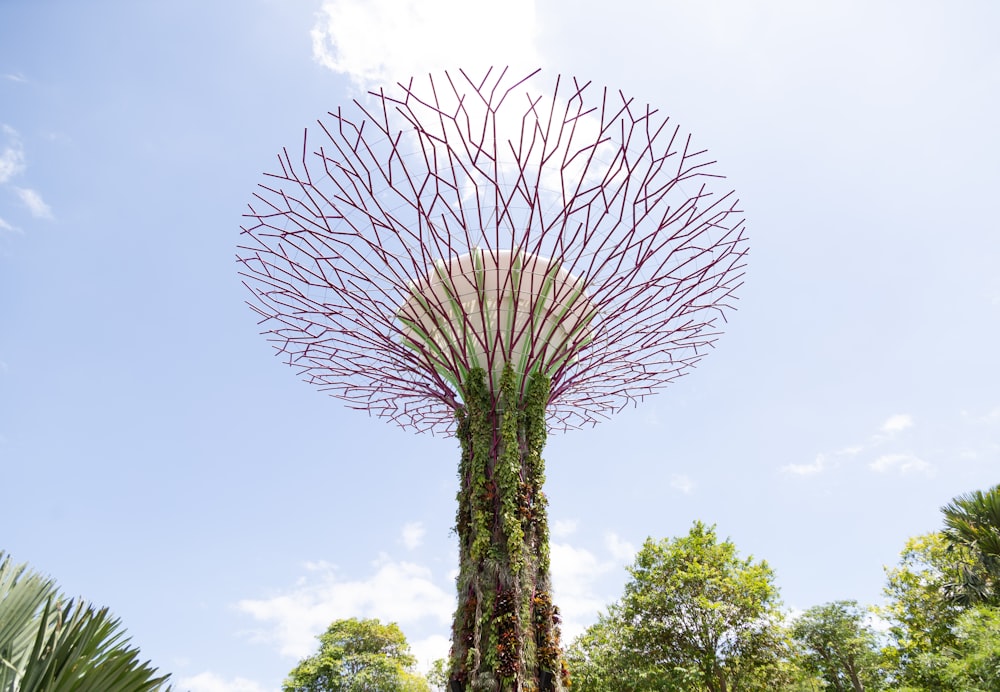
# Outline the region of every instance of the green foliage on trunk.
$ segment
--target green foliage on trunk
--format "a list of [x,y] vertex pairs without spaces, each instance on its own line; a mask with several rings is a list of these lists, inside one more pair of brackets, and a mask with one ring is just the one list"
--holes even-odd
[[549,381],[542,373],[533,373],[522,394],[510,365],[505,367],[495,396],[487,389],[485,372],[478,368],[470,372],[464,385],[465,405],[458,413],[458,436],[462,449],[456,528],[459,538],[460,570],[457,582],[458,603],[453,630],[448,679],[460,681],[468,690],[525,690],[562,689],[563,681],[557,610],[552,604],[549,576],[548,534],[542,451],[546,439],[545,410],[549,394]]

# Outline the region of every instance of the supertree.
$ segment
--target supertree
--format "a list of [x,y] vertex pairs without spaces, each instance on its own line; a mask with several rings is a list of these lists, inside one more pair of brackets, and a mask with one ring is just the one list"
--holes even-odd
[[567,684],[559,640],[559,614],[552,602],[542,452],[547,433],[596,423],[685,374],[712,347],[742,279],[747,246],[738,198],[721,185],[707,154],[657,110],[615,92],[560,77],[541,88],[538,71],[520,79],[492,69],[479,79],[460,71],[397,84],[328,114],[296,151],[282,150],[277,172],[268,174],[250,203],[237,260],[266,335],[307,381],[356,407],[409,428],[457,435],[460,447],[457,529],[460,565],[449,668],[451,690],[563,690]]

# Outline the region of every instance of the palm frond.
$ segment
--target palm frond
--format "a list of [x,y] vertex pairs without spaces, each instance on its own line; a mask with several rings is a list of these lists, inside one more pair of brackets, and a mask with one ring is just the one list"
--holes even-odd
[[53,581],[28,570],[26,565],[13,565],[9,557],[0,552],[0,692],[151,692],[163,689],[169,676],[160,674],[148,662],[140,662],[138,650],[132,647],[119,620],[112,617],[107,607],[98,609],[86,602],[61,599]]
[[958,496],[941,510],[944,516],[944,527],[943,534],[952,547],[967,550],[972,557],[972,564],[963,566],[961,579],[947,588],[952,600],[960,605],[970,605],[976,603],[1000,603],[1000,484],[986,491],[978,490]]

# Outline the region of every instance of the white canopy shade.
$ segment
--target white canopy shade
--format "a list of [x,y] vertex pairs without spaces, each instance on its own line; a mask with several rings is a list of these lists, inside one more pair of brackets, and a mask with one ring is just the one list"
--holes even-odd
[[496,384],[505,363],[510,363],[519,382],[538,369],[550,376],[561,367],[572,361],[575,355],[591,338],[590,325],[597,312],[584,293],[583,281],[572,275],[556,261],[518,251],[502,250],[493,252],[474,247],[472,252],[447,260],[437,260],[426,277],[409,286],[411,294],[397,313],[403,327],[403,343],[425,357],[429,364],[460,390],[465,373],[477,366],[483,368]]

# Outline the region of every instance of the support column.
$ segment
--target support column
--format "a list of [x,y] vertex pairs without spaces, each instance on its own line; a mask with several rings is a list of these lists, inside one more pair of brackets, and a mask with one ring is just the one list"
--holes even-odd
[[470,371],[465,387],[465,405],[458,413],[458,436],[462,449],[456,525],[459,541],[458,605],[454,619],[449,670],[450,692],[481,690],[501,692],[543,692],[564,690],[568,679],[559,642],[559,611],[552,605],[549,571],[549,543],[542,452],[546,437],[545,408],[549,394],[549,380],[538,372],[530,377],[523,400],[519,397],[512,368],[506,365],[495,399],[487,388],[484,369]]

